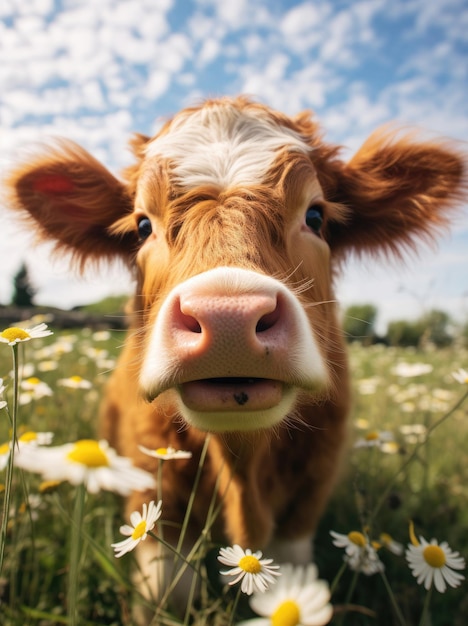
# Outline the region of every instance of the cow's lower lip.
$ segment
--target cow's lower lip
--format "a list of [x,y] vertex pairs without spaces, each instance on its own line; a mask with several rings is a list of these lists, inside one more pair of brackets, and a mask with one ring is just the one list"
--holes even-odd
[[284,386],[282,382],[276,380],[257,378],[212,378],[187,382],[180,385],[180,395],[183,402],[189,409],[200,412],[249,411],[257,411],[271,409],[279,404],[283,396]]

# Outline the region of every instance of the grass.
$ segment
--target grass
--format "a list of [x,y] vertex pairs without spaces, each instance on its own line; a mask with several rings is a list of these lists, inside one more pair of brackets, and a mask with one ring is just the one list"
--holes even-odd
[[[315,557],[321,577],[335,584],[332,600],[336,610],[332,624],[339,626],[402,626],[419,626],[427,593],[416,582],[402,557],[380,550],[391,595],[381,575],[358,576],[346,568],[337,582],[337,573],[343,570],[342,550],[333,546],[329,530],[346,534],[352,530],[366,530],[374,540],[384,531],[406,546],[409,520],[414,520],[417,535],[449,542],[451,548],[468,557],[468,441],[467,402],[444,419],[468,389],[453,379],[451,372],[468,365],[468,351],[458,345],[442,350],[420,351],[354,344],[349,347],[355,391],[355,404],[352,412],[349,456],[342,479],[315,536]],[[120,499],[112,493],[87,494],[83,507],[80,539],[72,532],[76,511],[76,488],[64,483],[50,493],[39,493],[39,479],[36,475],[14,471],[11,492],[11,504],[5,546],[5,560],[0,586],[0,623],[5,626],[43,626],[73,623],[66,611],[70,598],[70,555],[73,547],[70,541],[81,543],[72,595],[79,612],[79,626],[90,624],[130,625],[133,590],[130,580],[133,554],[115,560],[110,544],[122,538],[118,530],[123,520]],[[124,338],[124,333],[94,333],[86,329],[72,333],[62,333],[18,345],[21,380],[35,377],[49,386],[51,395],[28,399],[21,388],[18,412],[18,434],[26,430],[54,432],[54,445],[85,438],[95,438],[99,400],[102,390]],[[468,623],[468,596],[464,585],[441,594],[434,591],[427,626],[461,626]],[[208,597],[193,622],[198,626],[206,624],[227,625],[230,621],[229,608],[232,597]],[[0,343],[0,375],[7,386],[5,397],[11,412],[11,348]],[[391,432],[392,445],[353,447],[354,441],[370,439],[374,430]],[[399,363],[429,365],[432,370],[407,378],[393,371]],[[90,389],[73,389],[60,385],[58,380],[77,375],[93,384]],[[0,409],[0,443],[8,441],[10,426],[7,409]],[[430,429],[440,421],[423,446],[424,429]],[[392,607],[394,602],[399,607],[400,619]]]

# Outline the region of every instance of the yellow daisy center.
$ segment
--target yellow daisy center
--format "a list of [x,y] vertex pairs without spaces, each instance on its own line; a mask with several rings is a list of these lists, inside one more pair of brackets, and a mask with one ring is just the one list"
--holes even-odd
[[137,540],[142,538],[141,537],[145,534],[146,530],[146,521],[142,519],[136,526],[131,536],[133,540]]
[[434,545],[430,545],[423,549],[423,557],[427,564],[433,568],[441,568],[445,565],[446,561],[446,556],[443,550],[438,546]]
[[55,480],[50,480],[48,481],[44,481],[40,483],[39,487],[39,491],[41,494],[45,494],[50,493],[56,490],[59,485],[61,484],[61,481]]
[[0,446],[0,456],[2,456],[10,452],[10,445],[9,443],[5,443],[1,445]]
[[155,453],[161,455],[166,455],[168,453],[168,449],[163,447],[162,447],[155,450]]
[[348,539],[354,544],[360,547],[364,547],[367,543],[365,538],[363,534],[358,531],[351,531],[348,535]]
[[366,434],[365,438],[368,441],[374,441],[379,439],[379,433],[376,431],[372,431]]
[[243,570],[248,573],[257,574],[261,572],[262,567],[259,560],[255,557],[251,555],[246,555],[239,560],[238,566]]
[[37,433],[36,433],[32,431],[28,431],[24,433],[19,437],[19,441],[29,443],[29,442],[37,440]]
[[292,600],[286,600],[280,604],[271,616],[271,622],[272,626],[298,626],[300,623],[300,609],[296,602]]
[[26,380],[25,382],[31,385],[37,385],[41,382],[39,378],[35,377],[31,377],[27,379]]
[[90,467],[100,467],[109,465],[109,460],[97,441],[91,440],[81,440],[76,442],[73,449],[68,453],[67,458],[72,461]]
[[0,336],[10,342],[17,340],[24,340],[30,338],[30,334],[21,328],[15,327],[10,327],[1,332]]
[[83,378],[81,376],[77,375],[74,375],[70,377],[70,381],[77,383],[79,383],[83,381]]

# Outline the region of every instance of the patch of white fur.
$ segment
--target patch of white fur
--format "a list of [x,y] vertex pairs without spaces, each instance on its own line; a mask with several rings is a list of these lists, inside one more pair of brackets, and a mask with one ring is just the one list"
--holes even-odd
[[224,189],[237,186],[261,183],[272,164],[279,150],[284,149],[308,154],[310,148],[300,135],[291,129],[282,126],[262,115],[260,111],[240,110],[227,102],[202,108],[195,112],[179,114],[172,122],[168,132],[150,142],[146,150],[146,157],[162,157],[170,160],[173,174],[177,182],[182,188],[191,189],[201,185],[217,185]]

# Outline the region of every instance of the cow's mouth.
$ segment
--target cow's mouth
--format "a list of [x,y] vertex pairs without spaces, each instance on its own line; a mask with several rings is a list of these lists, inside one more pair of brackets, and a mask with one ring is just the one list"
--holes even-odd
[[260,378],[226,377],[210,378],[183,383],[180,387],[180,395],[183,402],[191,411],[204,412],[228,412],[259,411],[270,409],[278,405],[282,400],[284,389],[284,384],[276,380]]

